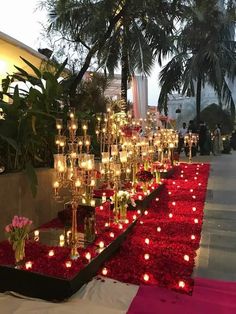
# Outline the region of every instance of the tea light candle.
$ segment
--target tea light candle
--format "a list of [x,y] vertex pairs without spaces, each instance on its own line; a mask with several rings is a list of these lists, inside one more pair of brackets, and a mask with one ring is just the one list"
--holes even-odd
[[32,268],[32,263],[33,262],[29,261],[25,263],[25,267],[27,270]]
[[144,254],[144,258],[145,260],[149,260],[150,256],[149,254]]
[[70,268],[72,266],[72,262],[70,261],[66,261],[65,266],[67,267],[65,268]]
[[50,250],[48,254],[49,257],[50,255],[50,257],[54,256],[54,250]]
[[143,277],[144,281],[148,281],[149,279],[149,275],[148,274],[144,274]]
[[90,204],[93,208],[95,205],[95,200],[91,200],[90,203]]
[[105,266],[102,270],[102,275],[106,276],[108,272],[107,268]]
[[89,252],[87,252],[85,256],[88,261],[90,262],[91,260],[91,253]]
[[60,242],[64,241],[65,239],[64,235],[62,233],[59,237]]
[[99,244],[99,248],[102,249],[106,246],[105,245],[103,241],[100,241]]
[[39,230],[35,230],[34,232],[34,236],[37,237],[39,237]]
[[145,242],[148,246],[150,242],[150,241],[147,237],[145,240]]

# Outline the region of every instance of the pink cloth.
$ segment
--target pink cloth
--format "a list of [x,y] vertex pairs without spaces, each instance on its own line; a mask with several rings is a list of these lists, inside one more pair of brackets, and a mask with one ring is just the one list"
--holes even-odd
[[159,314],[157,313],[166,314],[210,314],[236,314],[236,282],[228,282],[198,278],[195,278],[195,285],[192,296],[178,293],[164,288],[148,286],[140,286],[140,287],[136,296],[133,300],[127,314]]

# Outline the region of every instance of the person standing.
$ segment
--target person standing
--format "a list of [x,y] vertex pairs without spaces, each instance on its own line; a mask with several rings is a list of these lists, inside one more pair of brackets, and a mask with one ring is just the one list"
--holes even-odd
[[205,123],[204,122],[200,122],[199,137],[199,141],[200,155],[207,155],[208,153],[206,148],[207,134],[207,128]]
[[222,145],[223,147],[222,143],[221,132],[220,124],[216,124],[216,126],[213,133],[213,154],[216,155],[220,155],[222,150]]
[[179,137],[178,140],[179,140],[178,143],[178,154],[180,155],[181,152],[183,147],[184,147],[184,138],[187,133],[187,127],[185,122],[183,122],[182,127],[179,131],[178,136]]

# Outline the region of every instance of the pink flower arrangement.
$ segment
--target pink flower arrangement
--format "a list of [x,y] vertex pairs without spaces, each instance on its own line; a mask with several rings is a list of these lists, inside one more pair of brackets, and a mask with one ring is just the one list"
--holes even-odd
[[27,238],[28,232],[29,232],[32,221],[25,217],[15,216],[14,216],[10,225],[9,223],[5,228],[6,233],[10,234],[9,235],[9,240],[11,243]]

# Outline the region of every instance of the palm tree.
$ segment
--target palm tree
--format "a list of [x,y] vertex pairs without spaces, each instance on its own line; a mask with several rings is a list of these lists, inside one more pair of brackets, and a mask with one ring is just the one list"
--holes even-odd
[[56,31],[61,33],[62,37],[67,40],[67,43],[73,43],[73,49],[81,49],[84,55],[84,60],[80,70],[77,74],[71,88],[72,94],[74,94],[85,73],[94,59],[98,60],[98,66],[103,68],[112,74],[120,61],[122,70],[122,83],[121,94],[123,99],[127,102],[127,82],[130,76],[136,71],[142,74],[149,74],[154,60],[154,55],[159,55],[159,62],[169,46],[166,43],[166,35],[171,32],[173,25],[173,21],[176,14],[176,9],[180,1],[148,0],[104,0],[96,1],[86,0],[74,1],[70,0],[66,1],[62,0],[46,0],[46,4],[49,11],[49,19],[50,23],[49,32]]
[[224,102],[226,106],[231,112],[234,118],[235,112],[235,105],[229,88],[227,82],[234,79],[236,75],[236,53],[235,55],[236,44],[232,37],[232,25],[234,17],[232,15],[232,7],[223,10],[218,4],[218,0],[203,1],[205,0],[196,0],[193,6],[186,8],[186,19],[179,31],[175,44],[176,47],[174,55],[161,72],[160,77],[160,81],[162,86],[159,98],[158,103],[160,109],[167,108],[168,94],[174,91],[181,92],[188,95],[196,96],[196,119],[198,124],[200,120],[201,104],[201,93],[202,87],[207,83],[211,85],[217,93],[220,103]]

